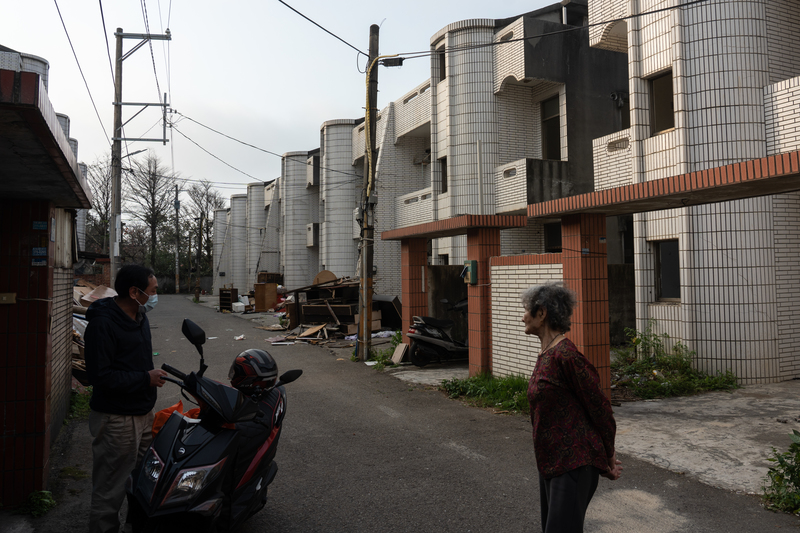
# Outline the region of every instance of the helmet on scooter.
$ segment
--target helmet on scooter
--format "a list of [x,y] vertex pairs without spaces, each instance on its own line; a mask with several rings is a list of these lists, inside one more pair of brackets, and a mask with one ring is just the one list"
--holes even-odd
[[257,386],[262,389],[268,389],[276,383],[278,371],[276,362],[268,352],[258,349],[248,349],[238,355],[233,362],[228,375],[233,387],[246,394],[251,394]]

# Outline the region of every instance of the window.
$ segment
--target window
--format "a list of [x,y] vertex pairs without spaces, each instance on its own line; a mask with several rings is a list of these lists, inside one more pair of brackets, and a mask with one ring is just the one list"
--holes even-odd
[[439,254],[438,257],[438,265],[449,265],[449,254]]
[[544,233],[545,251],[547,253],[562,253],[562,245],[561,224],[560,222],[543,224]]
[[658,299],[663,300],[680,300],[679,248],[678,244],[678,240],[667,240],[655,242],[656,262],[656,290]]
[[444,158],[439,159],[440,167],[440,174],[441,178],[440,185],[441,185],[440,189],[440,193],[446,193],[448,190],[447,160],[447,157],[442,157]]
[[446,79],[446,59],[445,48],[441,46],[437,51],[439,62],[439,81],[442,81]]
[[548,160],[561,160],[560,133],[559,98],[560,97],[556,96],[541,103],[542,130],[542,158]]
[[657,77],[651,79],[649,83],[650,87],[650,101],[651,131],[652,135],[674,128],[674,106],[673,95],[672,70]]

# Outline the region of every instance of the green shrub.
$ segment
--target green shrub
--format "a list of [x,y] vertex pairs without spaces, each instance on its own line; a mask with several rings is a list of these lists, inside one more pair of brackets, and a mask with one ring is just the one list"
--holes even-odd
[[13,511],[17,514],[28,514],[36,518],[43,516],[53,508],[56,506],[56,502],[52,495],[52,493],[48,491],[33,491],[28,497],[27,502]]
[[82,393],[74,389],[71,392],[68,418],[73,419],[84,419],[88,418],[90,412],[90,408],[89,404],[92,392],[92,387],[88,385]]
[[612,381],[619,387],[626,387],[636,396],[643,399],[689,395],[712,390],[732,390],[738,388],[736,376],[730,371],[714,376],[709,376],[693,368],[692,363],[697,354],[678,341],[669,352],[665,345],[669,338],[668,334],[657,334],[652,331],[655,321],[651,320],[643,333],[631,328],[625,329],[629,342],[628,346],[617,350],[611,363]]
[[488,374],[481,375],[465,379],[454,378],[450,380],[443,380],[440,389],[447,393],[450,398],[462,398],[475,405],[482,407],[489,407],[516,412],[529,413],[529,406],[527,397],[528,379],[520,375],[496,378]]
[[775,464],[769,468],[765,485],[761,488],[765,491],[761,499],[767,509],[795,514],[800,514],[800,432],[794,430],[789,436],[792,441],[787,452],[779,453],[773,446],[772,456],[767,460]]

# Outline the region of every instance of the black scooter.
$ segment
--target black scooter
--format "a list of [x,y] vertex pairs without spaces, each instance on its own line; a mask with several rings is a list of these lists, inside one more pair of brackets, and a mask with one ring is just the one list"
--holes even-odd
[[199,419],[190,419],[175,411],[163,426],[147,451],[139,468],[128,480],[129,521],[136,532],[175,531],[232,531],[266,504],[267,488],[276,475],[277,466],[274,460],[286,407],[286,395],[282,385],[294,381],[302,374],[302,370],[291,370],[283,374],[272,388],[248,396],[236,389],[202,376],[207,368],[201,355],[206,332],[189,320],[184,320],[182,332],[197,348],[201,356],[199,372],[184,373],[164,363],[161,368],[179,379],[165,378],[193,397],[200,406]]
[[[463,359],[468,357],[469,349],[467,345],[452,338],[452,329],[455,324],[453,320],[442,320],[432,317],[414,316],[407,335],[411,340],[409,351],[409,357],[412,363],[419,367],[423,367],[432,361]],[[455,310],[465,315],[467,311],[468,299],[463,299],[448,309]],[[448,303],[445,298],[442,303]]]

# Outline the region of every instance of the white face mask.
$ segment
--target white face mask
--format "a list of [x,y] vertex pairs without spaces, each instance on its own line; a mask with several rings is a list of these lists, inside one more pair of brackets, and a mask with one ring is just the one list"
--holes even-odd
[[156,305],[158,301],[157,294],[151,295],[147,295],[143,290],[136,288],[143,294],[148,297],[147,302],[143,305],[140,304],[140,308],[143,308],[143,312],[146,313],[152,310]]

